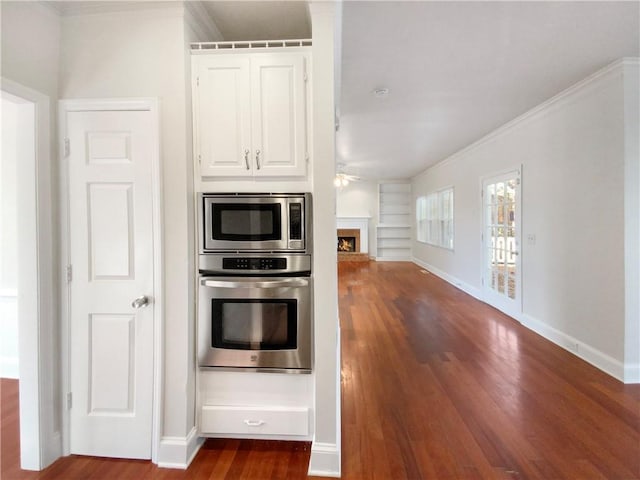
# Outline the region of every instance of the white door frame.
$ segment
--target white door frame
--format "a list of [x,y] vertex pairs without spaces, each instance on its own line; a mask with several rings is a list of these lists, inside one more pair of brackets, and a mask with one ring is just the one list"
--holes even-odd
[[56,404],[54,379],[57,362],[55,335],[54,271],[53,267],[51,161],[51,136],[50,97],[3,77],[0,82],[2,91],[33,104],[35,140],[30,162],[17,172],[24,178],[18,180],[18,202],[19,214],[28,225],[27,252],[17,259],[23,278],[19,280],[20,285],[28,285],[29,290],[37,292],[36,301],[26,305],[18,299],[19,319],[20,418],[21,468],[28,470],[41,470],[59,458],[61,451],[60,432],[55,430]]
[[[105,111],[150,111],[152,118],[152,137],[153,152],[151,177],[152,183],[152,213],[154,250],[153,255],[154,309],[153,370],[154,368],[152,419],[152,462],[157,463],[157,459],[162,431],[163,384],[164,332],[163,325],[164,303],[162,221],[162,177],[160,155],[160,134],[159,101],[155,98],[117,98],[113,99],[82,99],[60,100],[59,107],[60,171],[60,205],[62,234],[61,249],[61,262],[60,269],[65,272],[70,260],[69,186],[69,175],[65,152],[65,139],[67,135],[67,125],[66,116],[68,112]],[[70,386],[70,286],[64,279],[61,298],[61,323],[63,404],[62,408],[63,442],[63,454],[70,455],[70,416],[66,401]]]
[[[522,220],[523,216],[522,199],[522,185],[523,165],[517,165],[511,168],[505,169],[485,175],[480,178],[481,204],[481,226],[482,230],[481,253],[481,260],[482,300],[486,303],[521,322],[522,321],[523,301],[522,278]],[[491,302],[486,293],[486,275],[485,222],[486,214],[485,209],[484,186],[487,181],[517,171],[519,183],[518,197],[516,200],[516,209],[518,213],[518,222],[516,225],[517,251],[518,258],[517,263],[518,267],[516,277],[518,297],[513,303],[514,310],[505,307]]]

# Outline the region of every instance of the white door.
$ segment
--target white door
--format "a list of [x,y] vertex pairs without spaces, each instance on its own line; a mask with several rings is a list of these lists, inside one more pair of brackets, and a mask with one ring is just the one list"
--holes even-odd
[[520,172],[516,170],[494,177],[485,179],[483,183],[483,213],[484,217],[483,244],[483,282],[484,298],[486,302],[506,313],[517,318],[521,312],[521,274],[519,249],[521,224],[520,219]]
[[200,175],[205,176],[215,176],[219,175],[232,176],[251,175],[253,158],[251,139],[251,126],[249,57],[244,55],[211,55],[194,57],[194,70],[197,74],[194,90],[195,145],[196,155],[200,165]]
[[[152,178],[154,155],[154,113],[147,111],[68,111],[65,116],[68,140],[69,216],[70,257],[72,268],[72,279],[70,285],[70,375],[71,397],[70,424],[70,452],[76,454],[128,458],[150,459],[152,442],[154,305]],[[137,298],[137,309],[131,304]]]
[[282,175],[306,175],[306,125],[305,108],[306,92],[305,87],[306,77],[305,66],[306,58],[301,54],[256,54],[251,58],[252,126],[253,147],[252,154],[254,174],[275,176]]

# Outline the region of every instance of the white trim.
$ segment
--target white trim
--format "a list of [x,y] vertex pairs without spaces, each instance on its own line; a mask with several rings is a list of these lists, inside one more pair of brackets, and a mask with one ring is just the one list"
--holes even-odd
[[198,437],[196,427],[193,427],[186,437],[162,437],[159,442],[158,459],[157,466],[163,468],[187,469],[204,442],[205,438]]
[[[114,98],[112,99],[72,99],[59,101],[59,135],[61,151],[67,132],[66,113],[77,111],[149,111],[153,122],[151,141],[154,149],[151,168],[152,190],[153,242],[154,322],[153,361],[153,390],[151,456],[154,463],[158,462],[161,441],[163,400],[162,393],[164,373],[164,284],[162,203],[163,199],[162,184],[162,171],[160,145],[160,101],[156,98]],[[61,353],[61,377],[63,399],[70,390],[70,307],[70,288],[65,279],[61,279],[61,336],[62,340]],[[68,245],[70,237],[68,202],[68,175],[67,164],[61,162],[60,171],[61,253],[61,272],[64,272],[70,258]],[[63,452],[66,456],[70,453],[70,418],[68,409],[63,404],[62,423]],[[64,158],[64,153],[60,151],[60,158]]]
[[198,38],[204,39],[204,38],[223,41],[223,37],[215,21],[204,6],[202,2],[198,1],[184,1],[186,23],[192,28]]
[[429,272],[435,275],[457,288],[477,299],[484,302],[481,289],[479,289],[433,266],[415,257],[413,257],[411,261],[415,264],[423,268]]
[[[35,126],[34,165],[27,167],[33,169],[34,181],[28,191],[21,193],[32,197],[34,217],[35,238],[28,240],[34,243],[36,257],[27,263],[35,268],[35,278],[26,278],[33,292],[33,284],[37,293],[37,302],[33,305],[34,314],[19,320],[21,329],[19,353],[19,369],[29,369],[21,375],[20,390],[20,417],[34,419],[34,422],[21,422],[21,460],[23,469],[38,470],[46,467],[61,455],[61,445],[58,432],[54,430],[57,423],[53,405],[57,403],[55,397],[54,373],[57,363],[55,327],[56,316],[54,307],[53,258],[51,167],[51,134],[50,97],[42,93],[3,77],[1,81],[2,91],[21,98],[33,104],[35,111]],[[25,262],[19,258],[20,269],[25,268]],[[30,441],[28,450],[25,444]]]
[[0,370],[2,378],[15,379],[19,379],[19,364],[18,357],[12,356],[0,356]]
[[[593,366],[621,381],[628,383],[636,383],[640,381],[640,365],[625,366],[622,362],[575,338],[550,326],[543,322],[527,314],[521,314],[516,317],[511,316],[528,329],[540,335],[547,340],[582,359]],[[481,296],[482,291],[465,283],[454,277],[414,257],[413,262],[446,281],[457,288],[485,303]],[[510,316],[508,312],[502,312]]]
[[634,365],[625,365],[623,370],[624,372],[623,382],[627,384],[631,384],[640,383],[640,364],[636,364]]
[[624,274],[625,306],[624,310],[625,328],[624,358],[625,364],[624,381],[628,383],[640,383],[640,158],[640,141],[639,137],[640,123],[640,95],[638,91],[640,80],[640,59],[626,62],[623,77],[624,87]]
[[339,478],[341,475],[341,467],[340,450],[336,444],[313,442],[312,446],[308,472],[308,476],[313,476]]
[[624,381],[625,368],[622,362],[563,332],[562,332],[527,314],[522,314],[520,320],[521,324],[569,352],[584,360],[593,366],[621,381]]
[[262,40],[240,41],[203,42],[194,42],[190,44],[192,54],[197,53],[207,53],[211,51],[219,51],[224,52],[238,49],[242,51],[284,49],[306,47],[312,47],[312,39],[286,39],[284,40]]
[[163,211],[163,179],[161,150],[160,101],[156,99],[149,99],[150,111],[152,115],[154,156],[156,160],[152,165],[152,203],[154,256],[153,260],[154,264],[154,339],[153,353],[154,359],[154,383],[153,400],[154,408],[152,414],[152,443],[151,456],[152,462],[157,463],[161,434],[163,428],[162,415],[164,408],[164,398],[162,394],[164,390],[164,295],[165,288],[164,281],[164,251],[163,234],[164,230]]
[[[100,1],[78,2],[71,1],[61,5],[59,4],[52,8],[53,11],[57,11],[60,16],[64,17],[68,17],[84,15],[94,15],[132,13],[148,16],[153,15],[159,16],[167,13],[178,15],[182,12],[183,8],[178,2],[154,1]],[[48,4],[49,0],[36,3]]]
[[521,115],[509,121],[500,127],[476,141],[426,169],[412,177],[412,182],[425,175],[432,169],[443,166],[453,162],[479,147],[504,135],[517,128],[519,128],[539,116],[548,114],[552,109],[560,107],[574,95],[595,87],[602,81],[608,80],[610,76],[622,74],[622,66],[626,64],[634,64],[638,63],[638,59],[631,57],[617,60],[580,81]]
[[376,257],[371,257],[373,258],[378,262],[411,262],[413,257],[409,256],[400,256],[396,257],[386,256],[383,257],[380,256]]

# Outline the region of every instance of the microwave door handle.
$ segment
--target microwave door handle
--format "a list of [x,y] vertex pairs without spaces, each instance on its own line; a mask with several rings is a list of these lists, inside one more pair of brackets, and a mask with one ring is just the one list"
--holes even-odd
[[293,287],[304,287],[309,285],[308,280],[301,278],[288,278],[284,279],[280,279],[271,281],[235,281],[221,280],[201,279],[201,285],[206,287],[227,288],[270,288]]

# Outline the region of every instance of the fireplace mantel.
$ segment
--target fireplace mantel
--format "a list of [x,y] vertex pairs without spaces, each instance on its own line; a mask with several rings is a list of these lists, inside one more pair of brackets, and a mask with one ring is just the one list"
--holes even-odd
[[337,229],[356,229],[360,230],[360,253],[368,253],[368,228],[370,217],[337,217]]

